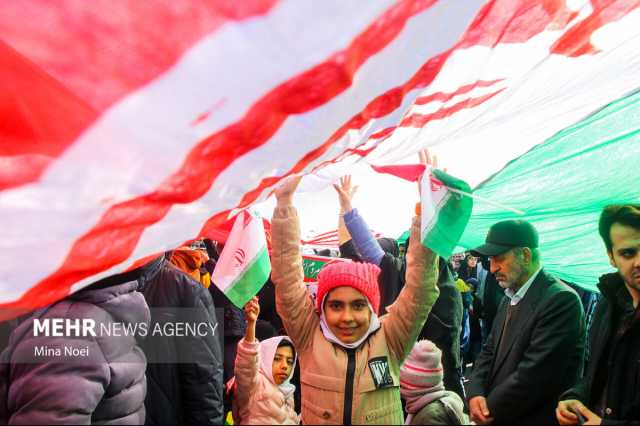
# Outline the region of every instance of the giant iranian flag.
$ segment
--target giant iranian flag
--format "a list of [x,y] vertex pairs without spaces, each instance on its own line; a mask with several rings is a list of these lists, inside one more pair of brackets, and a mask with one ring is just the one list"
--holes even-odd
[[[384,0],[365,2],[294,0],[123,1],[25,0],[0,2],[0,318],[55,302],[103,277],[128,269],[137,259],[175,247],[192,238],[214,235],[234,212],[265,200],[280,180],[296,172],[332,177],[357,164],[386,165],[403,161],[427,146],[446,147],[460,154],[454,161],[465,170],[482,170],[487,177],[580,122],[597,127],[599,122],[582,121],[601,108],[624,99],[640,85],[640,0]],[[570,177],[574,187],[616,187],[619,166],[637,147],[634,120],[626,120],[615,136],[600,128],[591,132],[599,142],[614,137],[627,143],[625,152],[604,144],[598,161],[580,149],[580,133],[569,132],[537,161],[535,174],[519,173],[522,168],[497,176],[503,183],[545,194],[561,181],[552,176]],[[594,231],[588,227],[568,227],[570,234],[554,234],[560,215],[534,202],[526,206],[541,224],[543,241],[561,236],[578,242]],[[589,253],[578,260],[590,274],[573,276],[580,285],[592,281],[604,260]],[[574,204],[600,205],[611,196],[604,190],[572,196]],[[569,262],[558,256],[549,260],[551,272],[566,271]],[[576,164],[562,161],[569,146],[575,146]],[[626,182],[638,182],[638,167],[630,167]],[[489,154],[482,164],[476,164],[476,149]],[[483,196],[492,198],[494,189],[486,182]],[[611,167],[593,175],[593,164]],[[565,210],[568,215],[580,212],[573,205]],[[627,111],[632,117],[637,109],[633,101]],[[474,209],[469,225],[479,223]],[[531,185],[537,174],[548,178]],[[452,174],[469,181],[463,172]],[[462,243],[476,241],[463,235]],[[573,169],[560,171],[559,164]]]
[[259,292],[269,277],[271,271],[271,267],[262,220],[246,210],[236,216],[235,222],[213,272],[212,277],[213,284],[221,290],[230,301],[239,308],[243,308],[248,301]]

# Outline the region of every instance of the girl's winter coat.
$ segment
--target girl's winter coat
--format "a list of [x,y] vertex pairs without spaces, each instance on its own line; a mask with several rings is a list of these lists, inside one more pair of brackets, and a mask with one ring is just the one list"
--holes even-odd
[[437,278],[437,256],[420,245],[419,218],[414,219],[408,254],[406,284],[394,304],[387,308],[388,313],[380,318],[381,327],[369,336],[360,347],[348,350],[327,340],[320,329],[320,319],[303,281],[302,259],[300,252],[300,235],[298,217],[294,206],[276,208],[272,221],[272,279],[275,284],[277,308],[287,331],[294,343],[301,363],[302,409],[302,423],[310,424],[404,424],[399,387],[399,367],[412,348],[431,308],[439,294],[436,284]]
[[291,340],[284,336],[278,336],[259,342],[247,342],[244,338],[239,342],[235,366],[235,379],[236,385],[234,405],[234,416],[238,424],[248,425],[253,424],[273,424],[290,425],[299,424],[299,418],[295,412],[294,399],[295,386],[289,383],[289,379],[279,386],[274,383],[272,372],[272,363],[278,346],[282,340]]

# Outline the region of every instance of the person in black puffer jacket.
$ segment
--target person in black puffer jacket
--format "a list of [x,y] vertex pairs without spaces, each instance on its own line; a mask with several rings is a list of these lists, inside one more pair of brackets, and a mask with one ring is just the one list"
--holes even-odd
[[[122,274],[98,282],[52,305],[35,311],[15,321],[8,345],[0,356],[0,424],[142,424],[145,419],[144,401],[146,392],[146,358],[133,335],[107,336],[97,332],[102,324],[121,323],[125,325],[149,323],[150,314],[142,294],[136,291],[138,284],[130,275]],[[35,334],[34,320],[57,319],[76,320],[91,319],[95,321],[96,338],[90,335],[78,337],[65,333],[65,337],[51,337]],[[42,347],[79,349],[88,348],[86,356],[57,355],[35,356],[35,350]]]
[[[147,413],[146,424],[223,424],[222,363],[222,353],[218,337],[208,332],[206,336],[197,336],[177,337],[165,336],[160,339],[145,339],[142,346],[149,361],[147,371],[148,391],[145,403]],[[154,261],[148,273],[142,277],[140,289],[152,311],[150,329],[177,320],[169,311],[180,312],[177,308],[189,308],[190,316],[189,321],[206,322],[217,328],[217,321],[211,296],[206,288],[170,263],[164,256]],[[170,357],[180,362],[166,362]]]

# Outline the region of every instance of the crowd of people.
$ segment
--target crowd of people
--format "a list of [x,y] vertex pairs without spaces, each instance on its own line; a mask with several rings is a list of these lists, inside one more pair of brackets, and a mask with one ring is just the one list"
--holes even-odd
[[[491,225],[483,245],[444,260],[420,243],[420,215],[415,217],[403,248],[394,239],[376,239],[352,201],[356,190],[348,176],[335,185],[340,205],[338,218],[339,256],[350,261],[329,262],[318,274],[316,294],[312,298],[303,277],[299,216],[292,200],[300,178],[287,179],[275,192],[277,203],[271,222],[271,278],[243,309],[233,305],[210,279],[221,248],[211,240],[173,250],[130,271],[107,277],[52,305],[0,324],[0,422],[8,424],[419,424],[629,424],[640,422],[640,339],[640,205],[610,205],[602,210],[598,228],[614,272],[600,277],[598,306],[591,312],[575,289],[545,271],[537,230],[524,220],[506,220]],[[188,311],[190,320],[221,326],[218,333],[145,339],[140,336],[34,336],[34,321],[58,318],[163,326]],[[91,355],[80,362],[55,358],[33,362],[33,348],[81,344],[89,346]]]

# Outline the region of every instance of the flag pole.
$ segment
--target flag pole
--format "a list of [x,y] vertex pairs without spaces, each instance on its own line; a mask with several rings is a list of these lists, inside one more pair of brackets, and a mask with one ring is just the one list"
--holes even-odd
[[475,195],[471,193],[467,192],[448,186],[444,185],[449,191],[463,195],[479,201],[484,202],[493,206],[509,211],[518,215],[525,215],[526,213],[522,211],[505,205],[489,199]]

